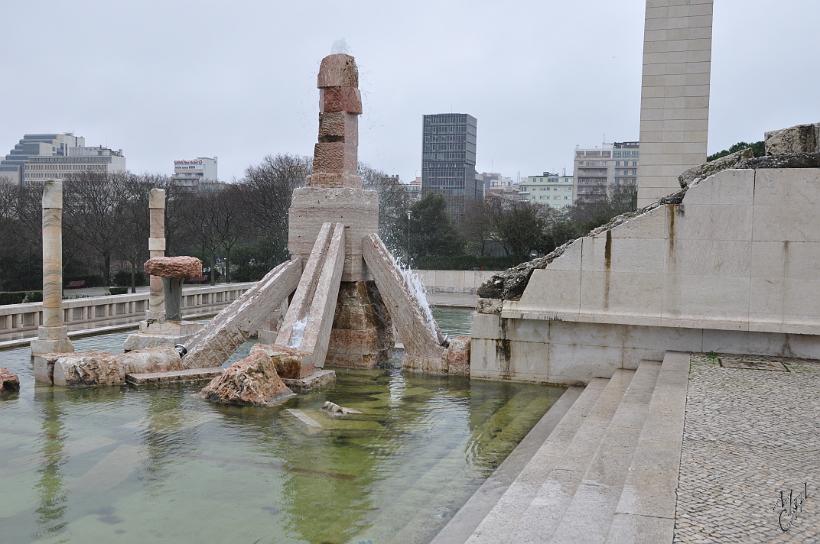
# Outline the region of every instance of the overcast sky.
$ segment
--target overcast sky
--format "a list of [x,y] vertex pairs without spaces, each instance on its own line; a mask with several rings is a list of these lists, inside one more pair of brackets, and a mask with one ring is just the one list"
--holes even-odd
[[[173,159],[218,155],[221,179],[241,178],[246,167],[273,153],[311,154],[317,131],[318,93],[314,83],[319,62],[336,40],[344,39],[358,60],[364,112],[360,122],[360,160],[407,181],[420,174],[422,114],[449,112],[471,113],[478,119],[478,171],[499,171],[513,178],[566,168],[570,173],[574,146],[638,138],[644,0],[422,1],[405,2],[367,1],[109,1],[74,0],[49,2],[5,2],[0,35],[0,154],[5,154],[25,133],[70,131],[86,137],[87,144],[123,148],[132,172],[171,173]],[[820,3],[816,0],[715,0],[709,151],[717,151],[737,141],[762,139],[763,131],[820,119]]]

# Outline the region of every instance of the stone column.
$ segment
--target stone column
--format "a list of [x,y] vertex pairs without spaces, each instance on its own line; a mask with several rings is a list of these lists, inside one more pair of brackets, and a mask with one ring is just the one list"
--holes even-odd
[[[165,256],[166,243],[165,232],[165,210],[166,202],[165,189],[152,189],[149,194],[149,219],[150,223],[149,244],[149,254],[150,258]],[[150,280],[148,308],[146,312],[146,320],[160,322],[165,321],[165,302],[162,278],[151,275]]]
[[32,354],[73,352],[74,348],[68,337],[63,317],[62,294],[62,214],[63,202],[62,181],[49,181],[45,182],[42,200],[43,282],[43,300],[42,304],[43,324],[38,329],[38,338],[31,342]]

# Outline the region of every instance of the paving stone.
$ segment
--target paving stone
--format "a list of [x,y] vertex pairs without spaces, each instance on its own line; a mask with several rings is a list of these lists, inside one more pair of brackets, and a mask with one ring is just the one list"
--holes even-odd
[[[755,361],[780,362],[788,371],[763,371],[758,368],[725,368],[718,361],[728,356],[699,354],[692,356],[688,391],[676,513],[674,543],[716,542],[820,542],[820,509],[818,505],[820,482],[820,368],[820,362],[794,359],[754,357]],[[781,531],[778,522],[780,491],[801,490],[805,481],[809,487],[809,497],[788,532]]]

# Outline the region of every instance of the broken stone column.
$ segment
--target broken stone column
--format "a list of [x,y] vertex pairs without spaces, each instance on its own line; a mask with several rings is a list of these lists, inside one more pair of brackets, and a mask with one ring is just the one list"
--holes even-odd
[[187,354],[183,358],[183,367],[188,368],[203,368],[220,366],[233,354],[235,350],[257,330],[277,307],[279,307],[296,288],[300,279],[301,263],[299,257],[279,265],[273,269],[255,285],[221,311],[186,343]]
[[405,271],[401,270],[376,233],[373,233],[364,241],[364,258],[390,313],[398,335],[404,346],[405,354],[403,366],[409,369],[432,373],[446,373],[447,369],[444,357],[446,341],[433,317],[420,284],[413,284]]
[[147,319],[141,322],[139,332],[128,336],[124,345],[124,351],[164,346],[173,346],[187,342],[192,336],[202,328],[202,324],[183,320],[181,315],[182,287],[184,279],[194,279],[202,276],[202,262],[194,257],[171,257],[157,256],[149,258],[144,265],[145,272],[150,274],[153,282],[158,279],[160,286],[159,296],[162,300],[146,313],[154,316],[159,307],[163,309],[163,314],[158,318]]
[[[149,296],[145,319],[139,323],[139,331],[128,336],[123,347],[126,352],[137,349],[164,346],[172,346],[185,343],[203,326],[199,323],[181,320],[181,316],[168,322],[166,318],[166,296],[163,278],[155,275],[149,275]],[[149,238],[148,242],[150,259],[165,257],[166,242],[165,233],[165,210],[166,204],[165,189],[151,189],[149,193]]]
[[38,329],[38,338],[31,341],[31,356],[47,353],[60,353],[73,352],[74,348],[67,336],[67,330],[64,324],[62,301],[62,219],[63,199],[62,182],[50,180],[45,182],[42,200],[43,280],[42,324]]

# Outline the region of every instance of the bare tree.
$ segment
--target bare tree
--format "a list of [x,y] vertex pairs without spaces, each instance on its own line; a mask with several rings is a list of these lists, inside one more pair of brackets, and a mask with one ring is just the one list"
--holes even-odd
[[248,222],[248,227],[258,240],[263,240],[264,245],[262,258],[272,266],[287,258],[288,213],[294,189],[305,185],[307,176],[310,172],[310,160],[292,155],[281,154],[273,156],[266,156],[260,165],[248,167],[246,174],[240,185],[240,196],[244,215]]

